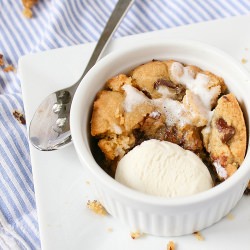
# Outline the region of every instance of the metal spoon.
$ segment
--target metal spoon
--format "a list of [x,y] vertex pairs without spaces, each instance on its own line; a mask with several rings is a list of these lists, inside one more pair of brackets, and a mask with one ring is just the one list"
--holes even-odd
[[68,88],[62,89],[50,94],[38,107],[30,123],[29,130],[29,138],[34,147],[42,151],[50,151],[58,149],[68,144],[71,140],[70,126],[69,124],[70,110],[73,97],[78,86],[85,75],[100,57],[103,51],[120,22],[132,4],[134,0],[119,0],[114,9],[104,29],[89,61],[82,75],[76,83]]

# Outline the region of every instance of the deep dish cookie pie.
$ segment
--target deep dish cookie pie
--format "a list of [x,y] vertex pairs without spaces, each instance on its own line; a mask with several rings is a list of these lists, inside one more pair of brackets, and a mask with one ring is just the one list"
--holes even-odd
[[113,176],[115,172],[117,162],[129,151],[145,140],[154,139],[169,141],[197,154],[207,166],[214,177],[215,184],[224,180],[233,174],[243,161],[246,150],[246,128],[244,118],[239,104],[233,94],[228,92],[225,82],[221,77],[192,65],[188,65],[172,60],[163,61],[153,60],[137,67],[128,74],[122,74],[115,76],[107,81],[104,90],[99,92],[94,103],[91,122],[91,135],[97,139],[97,143],[104,156],[105,168]]

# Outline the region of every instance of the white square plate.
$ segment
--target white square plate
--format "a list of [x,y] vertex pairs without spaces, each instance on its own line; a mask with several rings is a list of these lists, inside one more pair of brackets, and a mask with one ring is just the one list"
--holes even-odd
[[[95,198],[88,175],[78,160],[73,144],[59,151],[41,152],[30,146],[31,157],[36,198],[42,248],[48,250],[106,249],[111,250],[124,249],[140,250],[165,250],[169,239],[177,243],[177,249],[184,250],[233,250],[238,249],[245,250],[250,248],[250,197],[243,197],[239,203],[233,210],[230,217],[226,217],[218,223],[202,231],[204,241],[199,241],[192,235],[180,237],[156,237],[145,235],[135,241],[131,239],[129,230],[110,216],[101,217],[93,213],[86,208],[87,201]],[[53,50],[23,57],[19,62],[19,66],[27,123],[28,124],[36,108],[46,95],[54,91],[75,82],[81,74],[93,49],[93,43]],[[250,34],[245,28],[250,21],[250,15],[237,17],[158,31],[126,37],[113,41],[107,49],[106,53],[150,39],[175,38],[181,38],[199,40],[217,46],[230,54],[240,61],[244,58],[250,62]],[[250,63],[243,64],[250,70]]]

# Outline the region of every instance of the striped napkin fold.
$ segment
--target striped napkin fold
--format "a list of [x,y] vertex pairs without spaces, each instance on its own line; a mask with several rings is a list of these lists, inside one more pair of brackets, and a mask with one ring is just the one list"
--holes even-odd
[[[0,249],[40,249],[39,230],[37,219],[36,208],[29,151],[20,82],[18,76],[17,62],[20,56],[30,53],[90,42],[98,40],[101,32],[117,0],[35,0],[36,4],[32,7],[31,0],[15,1],[3,0],[0,3],[0,94],[0,217]],[[136,0],[115,34],[115,38],[129,35],[190,24],[205,21],[250,13],[250,0],[206,0]]]

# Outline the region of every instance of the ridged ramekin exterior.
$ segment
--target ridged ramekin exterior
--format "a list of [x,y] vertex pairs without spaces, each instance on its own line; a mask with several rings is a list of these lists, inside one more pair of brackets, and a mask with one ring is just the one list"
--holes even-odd
[[160,207],[158,205],[130,203],[117,198],[110,193],[108,189],[105,189],[97,184],[95,186],[97,197],[112,216],[117,219],[128,228],[131,232],[136,231],[157,236],[178,236],[192,233],[203,229],[212,225],[217,222],[230,212],[230,211],[237,203],[241,198],[246,187],[248,180],[247,178],[246,180],[229,192],[225,193],[221,196],[216,197],[210,200],[205,201],[201,204],[193,204],[184,206],[180,209],[174,209],[169,211],[167,205],[164,209],[164,206]]

